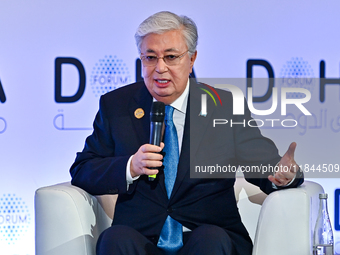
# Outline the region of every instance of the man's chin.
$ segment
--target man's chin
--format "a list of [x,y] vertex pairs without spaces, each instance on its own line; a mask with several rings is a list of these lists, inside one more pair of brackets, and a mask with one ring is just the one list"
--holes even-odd
[[165,88],[159,88],[155,86],[156,87],[149,88],[147,85],[147,89],[148,89],[150,94],[158,101],[162,102],[168,105],[169,104],[171,104],[176,98],[176,93],[173,93],[169,87]]
[[154,94],[153,97],[158,101],[162,102],[167,105],[171,104],[174,100],[175,102],[175,97],[174,99],[173,95],[165,94]]

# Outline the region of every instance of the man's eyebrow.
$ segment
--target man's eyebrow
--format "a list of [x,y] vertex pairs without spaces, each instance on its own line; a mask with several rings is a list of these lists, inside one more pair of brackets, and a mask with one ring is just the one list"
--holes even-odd
[[[170,48],[168,49],[167,49],[163,52],[179,52],[179,50],[175,48]],[[155,51],[151,49],[147,49],[146,52],[149,53],[155,53]]]
[[150,53],[155,53],[155,51],[151,49],[149,49],[145,52]]

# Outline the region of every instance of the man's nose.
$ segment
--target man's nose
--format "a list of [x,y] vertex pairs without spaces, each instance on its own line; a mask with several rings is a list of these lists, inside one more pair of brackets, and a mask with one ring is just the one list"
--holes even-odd
[[163,58],[159,58],[156,65],[156,70],[158,73],[162,73],[167,71],[168,69],[168,67],[164,61],[164,59]]

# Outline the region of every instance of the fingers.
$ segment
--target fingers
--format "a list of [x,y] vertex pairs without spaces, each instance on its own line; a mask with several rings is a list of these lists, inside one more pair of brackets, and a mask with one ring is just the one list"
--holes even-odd
[[277,186],[282,186],[282,184],[277,180],[276,179],[273,175],[269,175],[268,178],[268,180],[275,184]]
[[275,178],[273,175],[269,175],[271,176],[268,176],[268,179],[277,186],[285,186],[292,180],[289,180],[285,178],[278,178],[275,174]]
[[[297,144],[295,142],[291,143],[287,151],[281,159],[279,165],[282,171],[282,168],[285,169],[285,172],[291,172],[295,173],[297,171],[298,167],[298,166],[294,159],[294,155]],[[289,171],[286,170],[289,169]]]
[[294,177],[295,175],[295,173],[289,172],[276,172],[274,176],[272,175],[268,176],[268,179],[272,182],[277,186],[285,186],[289,184]]
[[161,149],[162,151],[165,145],[162,141],[160,145]]
[[297,144],[294,142],[292,142],[289,147],[286,153],[287,155],[288,156],[293,159],[294,159],[294,155]]
[[153,175],[158,173],[158,169],[150,169],[152,168],[156,168],[162,166],[162,162],[163,156],[159,154],[164,146],[164,144],[160,146],[153,145],[149,144],[146,144],[141,146],[137,152],[133,155],[130,166],[130,172],[132,177],[133,177],[145,174],[146,175]]
[[275,169],[277,169],[273,177],[273,175],[268,176],[268,179],[272,182],[277,186],[285,186],[289,184],[293,179],[296,175],[297,169],[298,171],[298,167],[296,164],[294,165],[285,166],[281,164],[279,164],[279,166]]

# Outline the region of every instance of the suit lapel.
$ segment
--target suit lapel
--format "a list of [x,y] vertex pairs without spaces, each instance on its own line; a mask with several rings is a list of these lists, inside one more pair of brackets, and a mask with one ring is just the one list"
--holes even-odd
[[[134,98],[131,102],[129,106],[129,111],[131,119],[132,122],[136,133],[139,140],[140,145],[142,145],[149,142],[150,130],[150,113],[152,101],[152,97],[143,83],[143,86],[141,86],[140,91],[136,91]],[[136,110],[140,110],[141,108],[144,112],[144,116],[140,118],[137,118],[135,114]]]
[[[135,95],[134,100],[131,101],[129,108],[130,115],[133,125],[139,141],[140,146],[144,144],[149,143],[150,137],[150,114],[153,98],[147,89],[143,81],[143,85],[140,89],[140,91],[136,91]],[[167,199],[167,195],[164,180],[164,174],[160,172],[157,176],[157,179],[154,181],[155,183],[150,183],[151,186],[158,182],[165,196]],[[140,108],[145,112],[143,117],[139,119],[135,117],[135,111]]]

